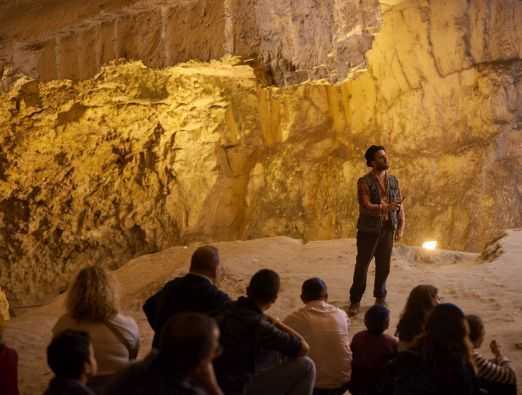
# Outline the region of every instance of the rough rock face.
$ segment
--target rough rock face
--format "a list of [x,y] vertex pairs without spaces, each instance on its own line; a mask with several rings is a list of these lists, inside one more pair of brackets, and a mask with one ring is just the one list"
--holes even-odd
[[256,84],[251,67],[226,65],[182,67],[161,71],[148,70],[140,62],[106,68],[95,80],[74,84],[67,80],[44,84],[20,79],[11,92],[0,99],[2,161],[0,190],[1,240],[2,249],[0,278],[16,296],[41,295],[69,277],[80,265],[95,261],[109,266],[121,263],[134,255],[157,250],[186,240],[214,237],[221,239],[236,238],[240,216],[242,193],[247,180],[243,162],[247,161],[254,145],[262,145],[256,123]]
[[348,85],[357,90],[351,96],[366,98],[357,109],[358,129],[383,131],[381,140],[389,146],[396,158],[396,171],[407,184],[410,235],[417,235],[412,240],[418,241],[421,237],[430,236],[458,249],[478,250],[501,229],[522,225],[522,120],[522,2],[516,1],[459,0],[455,1],[408,1],[386,12],[383,26],[368,57],[369,72]]
[[93,79],[81,82],[61,81],[42,83],[25,78],[17,80],[9,91],[0,97],[0,251],[0,282],[16,300],[30,300],[63,287],[72,272],[86,262],[98,261],[112,267],[121,264],[132,256],[195,240],[227,240],[284,234],[309,240],[353,236],[357,209],[355,190],[356,179],[367,170],[361,156],[367,146],[377,142],[386,146],[406,197],[408,224],[405,242],[417,244],[426,239],[436,238],[443,248],[478,250],[502,228],[522,226],[522,31],[522,3],[516,0],[499,2],[457,0],[452,2],[418,0],[403,3],[386,11],[383,26],[367,56],[368,69],[359,71],[341,85],[313,82],[285,88],[262,87],[250,67],[229,61],[209,65],[194,63],[158,71],[137,63],[111,65]]
[[380,25],[380,11],[377,0],[329,0],[325,1],[305,0],[139,0],[98,0],[91,2],[69,1],[67,5],[40,0],[5,9],[5,17],[0,19],[0,74],[15,75],[20,72],[41,80],[66,79],[74,80],[91,78],[109,61],[120,58],[141,60],[150,67],[163,67],[194,59],[208,61],[230,54],[257,59],[270,75],[270,81],[278,84],[295,83],[311,78],[328,78],[333,81],[343,80],[351,69],[365,64],[364,54],[370,48],[374,33]]
[[9,304],[5,293],[0,287],[0,339],[1,341],[2,330],[3,324],[10,319],[9,306]]

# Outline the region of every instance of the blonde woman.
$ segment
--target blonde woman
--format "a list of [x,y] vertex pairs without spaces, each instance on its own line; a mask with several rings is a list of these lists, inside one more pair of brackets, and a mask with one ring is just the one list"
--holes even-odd
[[93,388],[97,387],[105,382],[107,377],[112,375],[128,365],[130,361],[136,358],[139,348],[139,332],[136,322],[132,318],[119,313],[119,298],[115,283],[111,275],[101,267],[93,266],[81,269],[68,292],[66,303],[66,313],[57,322],[53,329],[53,337],[67,329],[85,331],[90,335],[98,365],[98,376],[93,381]]

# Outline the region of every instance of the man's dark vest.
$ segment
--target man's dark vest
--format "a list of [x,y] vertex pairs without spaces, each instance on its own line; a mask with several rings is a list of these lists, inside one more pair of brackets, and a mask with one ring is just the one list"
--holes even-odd
[[[369,214],[364,209],[360,209],[360,212],[357,227],[358,231],[373,233],[379,233],[383,226],[383,217]],[[359,182],[365,182],[368,186],[370,194],[370,202],[373,204],[380,204],[381,202],[380,190],[376,177],[371,174],[367,174],[359,179]],[[400,193],[398,181],[395,176],[387,175],[388,195],[388,202],[397,202],[400,198]],[[390,211],[389,216],[393,230],[396,230],[398,225],[398,218],[397,211]]]

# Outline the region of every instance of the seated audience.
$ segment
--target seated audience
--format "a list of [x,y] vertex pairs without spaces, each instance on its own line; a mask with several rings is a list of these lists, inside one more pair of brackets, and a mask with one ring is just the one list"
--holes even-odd
[[349,334],[350,321],[344,311],[332,305],[327,303],[328,298],[327,287],[324,281],[318,278],[312,278],[305,281],[302,286],[301,299],[306,306],[289,315],[283,322],[303,336],[310,347],[309,356],[314,362],[316,366],[316,378],[314,395],[343,395],[350,380],[351,364],[351,356]]
[[488,395],[516,395],[516,375],[511,366],[510,360],[503,355],[500,345],[494,340],[490,343],[490,348],[495,358],[491,360],[487,359],[480,354],[479,350],[485,338],[485,329],[482,320],[477,315],[467,315],[467,319],[469,327],[469,337],[473,346],[473,358],[477,372],[478,379],[481,387],[487,390]]
[[48,364],[55,376],[50,382],[48,388],[43,395],[93,395],[93,393],[86,385],[87,381],[89,377],[96,374],[97,366],[91,341],[89,336],[86,332],[80,331],[66,330],[54,337],[47,349],[47,358]]
[[85,331],[90,335],[98,365],[98,376],[91,378],[89,385],[97,392],[112,375],[128,365],[130,361],[137,357],[139,346],[139,332],[136,322],[130,317],[124,315],[119,312],[118,294],[112,278],[109,273],[100,267],[93,266],[82,269],[77,276],[68,293],[66,301],[66,307],[67,313],[60,318],[53,329],[54,336],[66,329]]
[[365,325],[367,329],[356,334],[353,338],[351,344],[351,349],[353,354],[352,367],[352,379],[350,385],[350,392],[354,395],[366,395],[391,394],[390,384],[386,376],[386,365],[390,361],[397,355],[398,347],[398,343],[396,339],[384,333],[389,327],[389,317],[390,313],[388,309],[381,305],[374,305],[365,313]]
[[[278,274],[271,270],[263,269],[254,274],[249,283],[246,297],[242,297],[227,307],[219,319],[223,352],[215,362],[216,371],[220,385],[227,395],[243,394],[252,395],[283,395],[311,395],[315,379],[315,367],[313,361],[305,356],[309,347],[301,335],[276,319],[270,317],[264,313],[276,302],[281,282]],[[272,361],[268,363],[269,357],[273,357],[274,351],[286,358],[284,362]]]
[[399,340],[399,351],[407,350],[414,343],[416,338],[423,333],[424,327],[428,316],[433,309],[439,302],[438,289],[431,285],[417,285],[410,293],[404,310],[401,315],[395,334]]
[[163,325],[175,314],[182,312],[194,312],[212,314],[220,310],[230,299],[227,294],[219,290],[215,285],[220,265],[218,250],[212,246],[204,246],[196,249],[192,256],[189,273],[168,282],[164,287],[145,302],[143,309],[148,320],[154,332],[153,347],[157,348],[159,344],[159,336]]
[[7,308],[5,311],[0,311],[0,386],[2,395],[19,395],[18,382],[18,355],[16,351],[3,343],[3,334],[7,320],[9,319]]
[[195,313],[180,313],[171,318],[164,326],[161,333],[158,349],[153,351],[146,359],[133,365],[117,376],[114,381],[107,386],[104,395],[223,395],[217,383],[212,362],[219,353],[219,330],[214,320],[206,315]]
[[468,337],[468,326],[463,312],[456,306],[452,304],[439,304],[434,308],[427,321],[424,334],[419,338],[410,350],[399,352],[398,357],[393,361],[394,385],[394,394],[399,395],[472,395],[479,394],[478,382],[475,374],[471,352],[471,347]]

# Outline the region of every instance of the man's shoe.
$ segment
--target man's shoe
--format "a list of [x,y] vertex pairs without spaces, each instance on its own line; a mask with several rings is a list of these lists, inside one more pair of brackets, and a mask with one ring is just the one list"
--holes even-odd
[[388,307],[388,303],[387,305],[386,301],[384,297],[380,298],[376,298],[375,301],[375,305],[380,305],[384,307]]
[[358,302],[354,303],[351,303],[348,309],[348,315],[349,317],[353,317],[357,315],[359,313],[360,309],[360,303],[356,303]]

